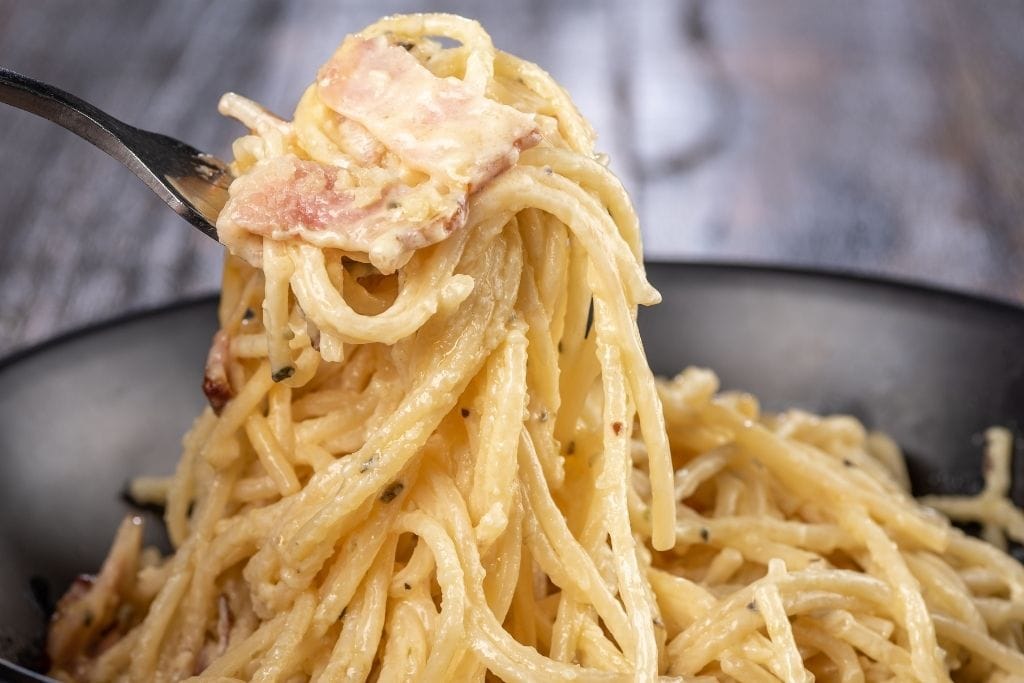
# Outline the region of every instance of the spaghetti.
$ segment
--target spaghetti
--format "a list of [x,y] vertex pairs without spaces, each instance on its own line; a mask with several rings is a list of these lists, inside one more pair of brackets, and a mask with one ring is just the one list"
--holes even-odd
[[[173,555],[142,549],[139,521],[126,519],[98,576],[77,584],[61,602],[47,640],[55,677],[81,681],[650,680],[666,675],[682,680],[1007,680],[1023,675],[1024,568],[995,546],[969,537],[911,498],[898,449],[850,418],[763,414],[751,395],[720,392],[712,372],[691,368],[669,381],[651,377],[635,324],[636,308],[659,300],[643,274],[637,219],[623,189],[593,152],[593,134],[564,91],[539,67],[496,50],[477,23],[449,15],[391,16],[348,38],[304,95],[289,122],[236,95],[226,95],[220,108],[252,131],[234,143],[236,181],[218,228],[234,255],[226,258],[218,331],[207,364],[205,389],[212,405],[196,420],[173,478],[136,481],[134,497],[164,503]],[[1005,447],[981,499],[929,501],[952,514],[980,518],[1019,541],[1020,513],[1006,506]]]

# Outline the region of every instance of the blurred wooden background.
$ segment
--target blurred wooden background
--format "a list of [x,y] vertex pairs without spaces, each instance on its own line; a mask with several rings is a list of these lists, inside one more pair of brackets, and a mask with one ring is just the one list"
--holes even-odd
[[[600,132],[600,144],[635,197],[643,222],[649,258],[724,259],[837,267],[914,279],[1024,301],[1024,5],[1018,0],[864,0],[860,2],[784,0],[525,1],[286,0],[91,0],[0,0],[0,64],[64,87],[134,124],[180,137],[221,155],[241,129],[216,115],[216,100],[226,89],[242,92],[288,115],[301,91],[342,37],[385,13],[432,10],[455,11],[481,19],[499,47],[539,62],[566,86]],[[215,289],[221,250],[175,217],[128,172],[72,135],[21,112],[0,106],[0,353],[85,323]]]

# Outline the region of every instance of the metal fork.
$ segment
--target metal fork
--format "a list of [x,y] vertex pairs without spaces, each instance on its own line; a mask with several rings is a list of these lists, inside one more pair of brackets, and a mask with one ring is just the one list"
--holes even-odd
[[0,101],[50,120],[82,137],[126,166],[176,212],[209,237],[217,240],[216,220],[228,197],[227,189],[232,177],[226,163],[176,139],[130,126],[84,101],[58,88],[0,67]]

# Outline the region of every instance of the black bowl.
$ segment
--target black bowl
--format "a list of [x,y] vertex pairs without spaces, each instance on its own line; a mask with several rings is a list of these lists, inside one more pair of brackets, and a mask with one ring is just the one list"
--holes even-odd
[[[996,423],[1018,431],[1024,416],[1024,309],[1010,304],[916,286],[840,275],[747,266],[688,264],[651,264],[648,273],[666,301],[641,313],[640,326],[651,363],[657,373],[672,374],[689,364],[715,368],[725,388],[741,388],[757,394],[769,411],[796,406],[823,413],[848,413],[892,434],[907,451],[916,492],[973,492],[980,488],[981,432]],[[47,680],[27,671],[37,666],[48,608],[78,573],[98,568],[119,520],[131,507],[120,497],[127,480],[134,475],[171,473],[178,458],[180,439],[205,402],[199,389],[206,349],[215,326],[215,299],[206,298],[83,330],[7,359],[0,369],[0,680]],[[1014,499],[1024,505],[1024,479],[1019,457]],[[151,540],[160,542],[160,524],[149,524]]]

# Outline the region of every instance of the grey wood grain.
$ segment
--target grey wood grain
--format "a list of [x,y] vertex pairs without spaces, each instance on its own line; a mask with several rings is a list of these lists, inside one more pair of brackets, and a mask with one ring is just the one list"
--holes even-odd
[[[177,136],[224,156],[240,128],[215,114],[219,94],[235,89],[287,115],[317,68],[344,35],[389,12],[450,10],[481,19],[498,46],[538,62],[564,83],[595,127],[641,212],[650,257],[749,260],[832,266],[905,277],[1022,300],[1024,284],[1024,5],[1013,0],[963,3],[956,0],[867,0],[857,3],[776,0],[772,3],[687,0],[524,2],[381,0],[276,0],[24,1],[0,0],[0,63],[65,88],[135,124]],[[94,320],[215,289],[219,275],[221,249],[179,220],[126,171],[78,138],[26,114],[0,106],[0,353]]]

